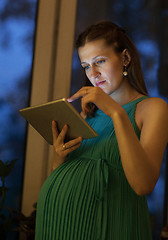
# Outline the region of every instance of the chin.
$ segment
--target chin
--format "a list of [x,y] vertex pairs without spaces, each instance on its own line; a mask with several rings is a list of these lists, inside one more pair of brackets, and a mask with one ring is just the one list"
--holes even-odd
[[105,89],[101,88],[107,95],[111,95],[112,93],[112,92],[104,88]]

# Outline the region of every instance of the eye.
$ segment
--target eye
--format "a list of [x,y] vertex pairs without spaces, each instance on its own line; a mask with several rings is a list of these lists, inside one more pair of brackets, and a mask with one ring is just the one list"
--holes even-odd
[[91,67],[88,65],[84,66],[81,67],[85,70],[87,70]]
[[105,61],[106,60],[102,59],[100,60],[99,60],[96,62],[98,65],[104,63]]

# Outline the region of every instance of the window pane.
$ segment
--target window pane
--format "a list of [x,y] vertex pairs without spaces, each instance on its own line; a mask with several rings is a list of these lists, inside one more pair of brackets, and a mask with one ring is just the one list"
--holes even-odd
[[[0,214],[5,214],[6,218],[9,214],[9,211],[4,207],[8,206],[13,209],[20,210],[21,206],[22,186],[23,181],[24,161],[25,150],[26,130],[25,122],[20,115],[18,111],[19,109],[28,105],[30,91],[32,66],[34,42],[34,37],[36,18],[37,0],[25,0],[23,1],[19,0],[15,1],[11,0],[1,0],[0,5],[0,14],[1,18],[0,25],[0,80],[1,84],[0,91],[0,110],[1,114],[0,123],[0,159],[6,164],[12,160],[16,159],[15,165],[9,175],[4,178],[5,182],[5,187],[9,188],[6,192],[5,201],[2,210],[0,210]],[[8,234],[8,239],[18,239],[17,236],[13,234]],[[0,166],[0,173],[2,178],[2,170]],[[0,195],[0,200],[2,204],[2,195]],[[0,181],[1,187],[2,185],[2,181]]]

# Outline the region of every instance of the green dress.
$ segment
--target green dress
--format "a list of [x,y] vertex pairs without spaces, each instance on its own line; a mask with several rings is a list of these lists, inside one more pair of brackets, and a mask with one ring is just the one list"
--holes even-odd
[[[99,135],[97,138],[83,140],[82,145],[68,156],[68,160],[52,172],[42,187],[38,199],[37,208],[36,231],[36,240],[152,240],[147,202],[145,196],[138,196],[131,187],[127,180],[123,170],[112,120],[100,110],[97,111],[94,117],[86,119]],[[147,97],[142,97],[123,106],[128,115],[139,139],[140,133],[136,124],[134,116],[137,103]]]

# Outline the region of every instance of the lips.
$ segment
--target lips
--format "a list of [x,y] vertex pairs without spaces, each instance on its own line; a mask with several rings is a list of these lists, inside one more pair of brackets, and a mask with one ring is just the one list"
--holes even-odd
[[103,85],[106,81],[104,80],[105,81],[100,81],[96,83],[96,86],[99,87]]
[[106,81],[105,80],[103,81],[96,82],[96,86],[98,87],[103,85]]

